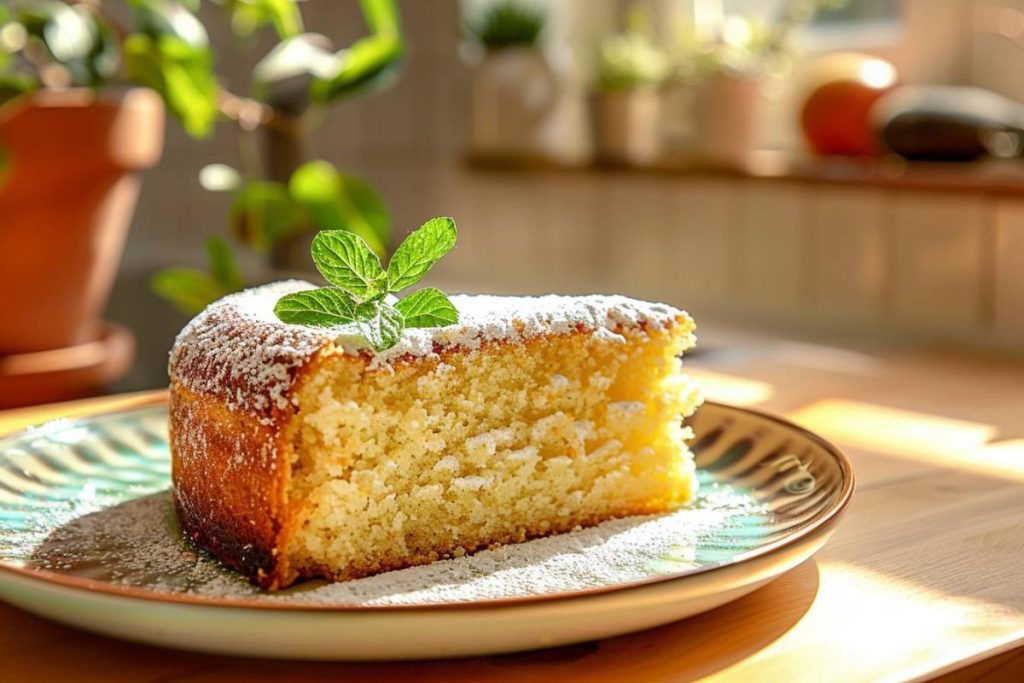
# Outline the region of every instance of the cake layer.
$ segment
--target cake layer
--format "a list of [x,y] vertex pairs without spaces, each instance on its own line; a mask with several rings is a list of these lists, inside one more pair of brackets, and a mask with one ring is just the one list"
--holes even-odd
[[626,331],[615,337],[576,332],[539,337],[517,345],[495,345],[470,353],[449,353],[442,359],[403,363],[390,372],[366,372],[344,359],[328,358],[296,396],[301,409],[290,440],[295,446],[289,500],[297,525],[285,544],[286,561],[301,575],[347,579],[467,552],[496,543],[515,542],[615,517],[664,511],[690,498],[694,483],[692,459],[685,445],[680,415],[691,413],[699,400],[697,390],[677,370],[680,339],[667,332]]
[[350,578],[594,523],[616,516],[663,511],[689,499],[694,485],[693,467],[680,420],[699,404],[699,394],[680,371],[678,354],[693,344],[693,320],[674,308],[617,297],[453,297],[461,323],[451,328],[407,331],[399,348],[375,354],[345,332],[286,325],[273,318],[272,308],[279,295],[310,286],[292,281],[235,295],[211,306],[184,330],[172,352],[171,435],[176,503],[184,530],[200,545],[268,588],[284,587],[300,576]]
[[[450,298],[461,316],[458,324],[449,327],[406,329],[397,345],[384,352],[375,353],[350,331],[343,328],[328,329],[286,324],[277,319],[272,309],[279,298],[285,294],[315,288],[308,282],[290,280],[254,288],[225,297],[209,306],[186,326],[178,336],[170,356],[170,378],[200,394],[216,396],[234,409],[255,413],[268,423],[281,411],[289,409],[291,391],[298,370],[322,350],[364,357],[374,367],[459,349],[473,350],[488,342],[513,343],[541,335],[571,331],[614,332],[618,330],[660,328],[676,324],[687,315],[667,305],[645,302],[620,296],[571,296],[511,297],[458,295]],[[690,337],[687,348],[695,341]]]

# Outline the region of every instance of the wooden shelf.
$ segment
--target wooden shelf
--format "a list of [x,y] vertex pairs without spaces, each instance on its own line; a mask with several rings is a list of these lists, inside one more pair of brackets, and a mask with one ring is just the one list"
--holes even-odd
[[577,173],[596,174],[647,174],[661,176],[714,177],[800,183],[857,186],[948,193],[980,194],[999,196],[1024,196],[1024,160],[989,160],[973,162],[910,162],[898,157],[885,157],[877,159],[835,158],[816,158],[788,153],[767,150],[753,153],[742,166],[713,165],[684,159],[671,159],[645,166],[599,163],[584,165],[566,165],[534,159],[503,159],[470,156],[465,163],[474,170],[489,172]]

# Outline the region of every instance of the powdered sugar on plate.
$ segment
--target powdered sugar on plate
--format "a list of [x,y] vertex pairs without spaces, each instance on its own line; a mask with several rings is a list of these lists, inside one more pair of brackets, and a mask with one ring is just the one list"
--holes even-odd
[[720,563],[761,544],[771,528],[771,516],[749,493],[706,481],[693,504],[669,514],[613,520],[594,527],[352,581],[336,583],[308,581],[274,594],[263,592],[204,553],[195,550],[181,537],[168,492],[153,494],[77,518],[54,531],[34,551],[30,565],[64,573],[160,592],[215,598],[252,598],[293,605],[423,605],[533,596],[613,586]]

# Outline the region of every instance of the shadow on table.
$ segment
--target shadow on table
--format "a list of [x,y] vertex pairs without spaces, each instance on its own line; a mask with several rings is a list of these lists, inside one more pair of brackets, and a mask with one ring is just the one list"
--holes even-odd
[[[221,681],[343,681],[347,683],[401,681],[460,683],[464,682],[494,681],[510,683],[556,680],[563,682],[641,681],[656,680],[689,681],[710,675],[753,657],[796,625],[814,602],[819,587],[818,565],[811,559],[753,594],[704,614],[646,631],[600,641],[524,653],[465,659],[415,662],[313,663],[242,659],[183,652],[121,641],[78,631],[0,604],[0,621],[18,613],[19,632],[0,637],[0,659],[17,652],[18,680],[58,680],[68,662],[74,661],[84,680],[114,675],[120,680],[162,680],[191,683]],[[103,658],[86,656],[102,650]]]
[[255,680],[287,680],[291,682],[342,680],[348,683],[391,681],[443,682],[448,683],[488,681],[510,682],[540,681],[581,682],[666,680],[687,681],[706,677],[752,656],[782,636],[800,620],[812,604],[818,591],[819,575],[817,564],[811,559],[765,587],[734,602],[701,615],[650,630],[611,639],[537,651],[468,659],[418,662],[308,663],[210,658],[211,667],[183,678],[188,681]]

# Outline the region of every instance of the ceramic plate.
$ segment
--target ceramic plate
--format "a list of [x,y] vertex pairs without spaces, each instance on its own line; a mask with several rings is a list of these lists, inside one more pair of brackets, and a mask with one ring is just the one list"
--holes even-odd
[[263,593],[183,541],[171,509],[165,404],[151,402],[132,409],[84,418],[56,421],[0,440],[0,599],[47,617],[96,632],[153,644],[226,654],[303,659],[403,659],[490,654],[580,642],[657,626],[716,607],[758,588],[811,556],[827,541],[850,498],[854,479],[847,458],[824,440],[775,416],[709,402],[690,421],[701,486],[697,499],[684,509],[667,515],[616,520],[594,528],[487,551],[470,556],[340,584],[306,582],[273,595]]

